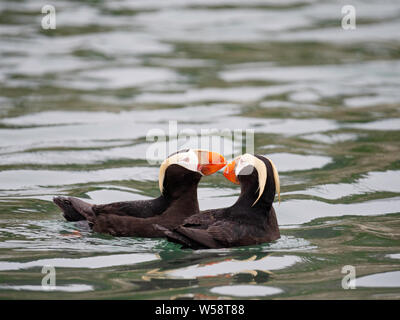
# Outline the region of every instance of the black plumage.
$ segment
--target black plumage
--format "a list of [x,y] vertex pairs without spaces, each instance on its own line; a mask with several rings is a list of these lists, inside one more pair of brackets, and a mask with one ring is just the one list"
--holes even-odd
[[186,219],[183,224],[178,227],[173,229],[169,229],[164,226],[158,225],[157,229],[164,232],[165,236],[172,241],[193,249],[233,247],[258,244],[275,240],[280,237],[279,229],[275,211],[272,205],[275,197],[277,184],[279,190],[279,181],[275,182],[276,177],[279,180],[275,167],[270,160],[262,156],[256,155],[255,157],[263,162],[266,168],[267,173],[265,187],[261,196],[257,202],[258,195],[260,184],[258,180],[259,176],[257,170],[252,170],[251,174],[239,174],[237,177],[241,187],[241,193],[235,204],[230,207],[203,211]]
[[[197,193],[197,187],[203,175],[210,175],[225,166],[225,161],[221,155],[201,150],[194,150],[195,154],[206,153],[204,159],[210,159],[205,162],[193,165],[190,161],[194,158],[182,156],[181,161],[187,161],[187,168],[180,163],[166,163],[163,167],[166,172],[160,170],[160,185],[162,192],[160,197],[149,200],[118,202],[101,205],[93,205],[73,197],[56,197],[52,200],[60,207],[66,220],[71,221],[87,220],[93,231],[117,236],[162,237],[164,233],[153,227],[157,224],[169,229],[175,228],[190,216],[199,212]],[[217,158],[218,163],[211,162]],[[180,152],[187,153],[188,149]],[[167,160],[172,158],[173,154]]]

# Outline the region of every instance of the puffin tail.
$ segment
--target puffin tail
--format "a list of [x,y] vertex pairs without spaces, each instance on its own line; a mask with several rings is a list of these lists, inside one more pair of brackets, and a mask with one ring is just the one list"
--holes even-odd
[[68,197],[53,197],[53,201],[63,212],[64,218],[68,221],[72,221],[93,220],[91,219],[94,215],[91,208],[91,204],[85,202],[76,198]]

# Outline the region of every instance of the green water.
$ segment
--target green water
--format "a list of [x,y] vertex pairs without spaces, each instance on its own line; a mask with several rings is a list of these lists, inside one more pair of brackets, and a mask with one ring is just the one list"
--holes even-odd
[[[0,299],[203,299],[207,298],[310,299],[400,299],[400,36],[400,4],[396,1],[263,1],[259,0],[139,1],[55,1],[57,28],[53,30],[41,30],[43,1],[1,1],[0,6]],[[158,195],[158,165],[146,162],[146,152],[151,144],[145,137],[151,129],[169,130],[170,121],[177,121],[178,130],[193,129],[198,133],[205,128],[255,130],[255,152],[273,159],[281,175],[282,203],[275,205],[282,238],[273,243],[241,248],[191,251],[161,239],[116,238],[91,233],[81,225],[65,222],[51,200],[54,195],[76,196],[97,203],[151,198]],[[232,205],[240,191],[219,173],[202,180],[198,190],[201,210]],[[357,12],[357,29],[345,31],[341,27],[341,7],[351,3]],[[46,292],[41,285],[44,265],[54,266],[56,271],[56,290]],[[342,289],[342,268],[349,265],[356,269],[356,289]],[[226,154],[239,151],[227,138]]]

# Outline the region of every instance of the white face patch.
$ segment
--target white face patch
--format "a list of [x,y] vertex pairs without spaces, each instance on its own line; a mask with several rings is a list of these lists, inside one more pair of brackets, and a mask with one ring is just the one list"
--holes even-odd
[[255,167],[254,161],[254,157],[250,157],[246,155],[239,156],[241,157],[236,158],[235,175],[238,176],[239,174],[242,175],[251,175]]
[[176,157],[177,155],[175,164],[179,165],[191,171],[197,172],[198,170],[198,166],[199,162],[197,154],[192,150],[187,151],[189,152],[182,153],[178,153],[177,152]]
[[[238,174],[245,175],[251,174],[255,168],[258,172],[259,186],[259,195],[256,201],[253,205],[258,201],[262,194],[264,190],[266,184],[267,178],[267,169],[265,165],[261,160],[254,156],[249,154],[245,154],[235,159],[237,164],[235,170],[236,177]],[[278,196],[279,204],[280,202],[280,180],[279,175],[277,169],[272,160],[264,156],[262,156],[270,162],[272,168],[275,185],[275,190]]]
[[245,154],[240,156],[235,159],[236,164],[235,171],[235,176],[242,175],[251,175],[254,169],[258,172],[258,182],[259,183],[258,190],[259,192],[258,197],[253,204],[253,206],[255,205],[263,194],[267,179],[267,169],[263,161],[254,156],[250,154]]
[[165,176],[165,173],[168,167],[173,164],[176,164],[185,168],[191,171],[198,172],[202,174],[198,169],[199,161],[197,154],[193,149],[188,150],[190,151],[177,153],[164,160],[160,167],[159,178],[159,188],[161,193],[163,193],[163,184]]

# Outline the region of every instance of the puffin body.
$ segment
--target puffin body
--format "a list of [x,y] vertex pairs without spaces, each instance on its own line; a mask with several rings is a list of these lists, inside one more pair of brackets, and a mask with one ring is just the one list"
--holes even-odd
[[156,224],[168,229],[172,229],[178,226],[188,217],[199,212],[197,193],[197,187],[203,175],[209,175],[214,173],[225,166],[225,159],[218,153],[195,149],[189,149],[172,154],[161,164],[159,176],[159,185],[161,196],[153,200],[117,202],[101,205],[93,205],[72,197],[57,197],[52,200],[62,209],[64,217],[69,221],[87,220],[94,231],[119,236],[156,237],[164,236],[162,232],[154,228]]
[[276,192],[280,192],[279,176],[272,161],[262,156],[246,154],[237,158],[228,165],[224,172],[225,177],[241,186],[241,193],[235,204],[230,207],[203,211],[186,219],[183,224],[173,230],[157,225],[158,230],[163,231],[165,236],[170,240],[192,249],[233,247],[258,244],[272,241],[280,238],[280,234],[275,211],[272,205]]

